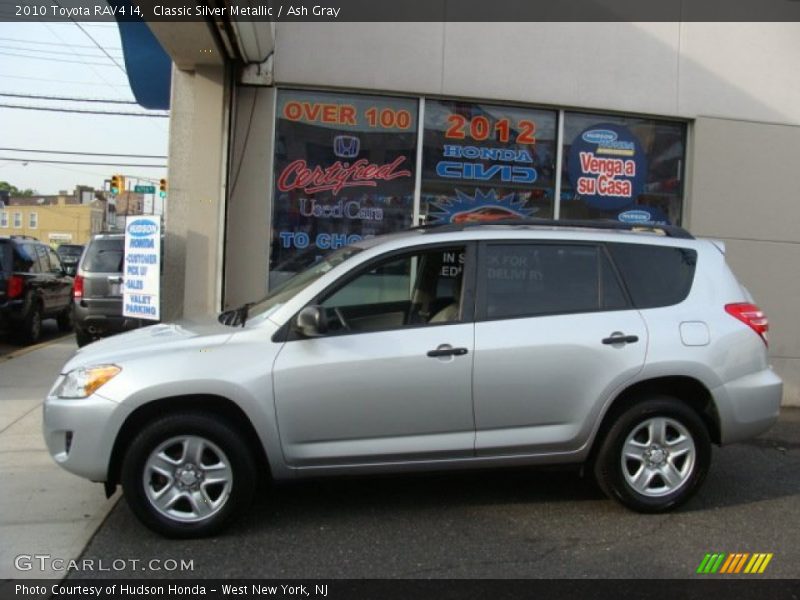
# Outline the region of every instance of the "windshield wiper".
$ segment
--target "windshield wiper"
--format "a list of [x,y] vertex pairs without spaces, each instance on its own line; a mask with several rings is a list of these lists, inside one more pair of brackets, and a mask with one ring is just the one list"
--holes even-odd
[[222,312],[219,317],[219,320],[223,325],[235,327],[237,326],[244,327],[247,320],[250,307],[255,303],[252,302],[248,302],[235,309]]

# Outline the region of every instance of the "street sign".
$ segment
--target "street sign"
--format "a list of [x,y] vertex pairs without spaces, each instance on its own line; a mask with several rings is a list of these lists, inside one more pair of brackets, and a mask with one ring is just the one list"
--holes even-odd
[[135,185],[134,190],[135,193],[150,194],[155,194],[155,186],[149,185]]

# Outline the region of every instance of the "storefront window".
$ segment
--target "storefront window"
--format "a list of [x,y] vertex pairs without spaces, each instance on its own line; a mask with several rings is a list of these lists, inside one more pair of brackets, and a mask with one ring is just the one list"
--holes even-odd
[[417,133],[417,100],[376,96],[297,91],[280,91],[278,96],[275,150],[275,163],[270,265],[270,288],[306,267],[326,252],[366,237],[403,229],[412,225]]
[[420,212],[427,223],[459,223],[517,218],[553,218],[556,112],[496,105],[428,99],[425,104],[422,183]]
[[683,174],[686,140],[686,126],[681,123],[643,118],[567,112],[564,121],[563,160],[560,217],[564,219],[613,219],[625,222],[648,222],[680,225],[682,216]]

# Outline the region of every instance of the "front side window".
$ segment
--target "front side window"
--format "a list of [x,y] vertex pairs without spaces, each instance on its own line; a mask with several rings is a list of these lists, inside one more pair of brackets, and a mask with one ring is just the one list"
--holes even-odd
[[50,265],[50,272],[60,272],[63,268],[60,260],[55,250],[48,248],[48,252]]
[[517,318],[566,313],[592,312],[600,310],[618,310],[626,307],[625,295],[601,246],[587,245],[510,243],[510,244],[488,244],[479,279],[482,312],[487,319]]
[[462,289],[466,251],[464,245],[426,250],[394,257],[372,264],[355,277],[331,293],[320,304],[326,314],[330,333],[363,332],[457,322],[462,320],[464,305]]

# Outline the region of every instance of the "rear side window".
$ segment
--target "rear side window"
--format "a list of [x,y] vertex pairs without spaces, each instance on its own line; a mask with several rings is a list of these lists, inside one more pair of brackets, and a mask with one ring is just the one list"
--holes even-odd
[[641,309],[668,306],[682,302],[687,297],[692,285],[697,259],[696,251],[689,249],[639,244],[628,244],[612,243],[607,246],[626,284],[635,307]]
[[481,275],[483,313],[487,319],[495,319],[622,309],[626,307],[625,295],[601,247],[590,245],[552,244],[491,244],[487,247]]
[[124,250],[124,239],[100,239],[92,241],[87,250],[81,268],[85,271],[91,272],[112,273],[122,272],[123,268]]

